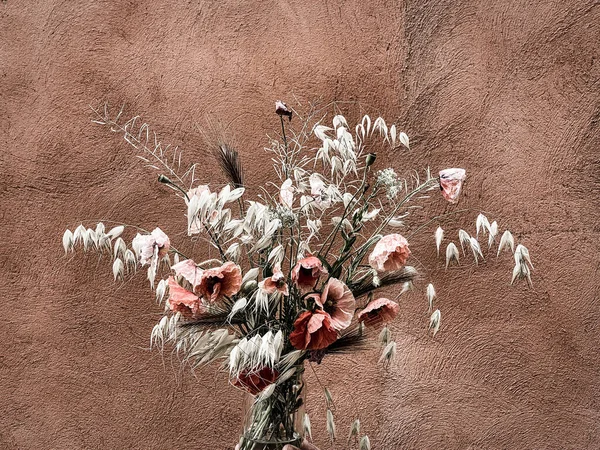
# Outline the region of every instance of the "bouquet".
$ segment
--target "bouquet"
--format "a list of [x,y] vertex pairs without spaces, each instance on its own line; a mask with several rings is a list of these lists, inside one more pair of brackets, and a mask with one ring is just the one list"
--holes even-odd
[[[411,235],[405,235],[414,205],[422,205],[434,190],[450,203],[457,203],[466,174],[463,168],[442,169],[435,177],[428,168],[423,175],[400,176],[394,168],[374,169],[377,151],[410,151],[409,136],[380,117],[373,121],[367,114],[352,128],[343,115],[328,116],[314,109],[303,118],[279,100],[275,109],[279,135],[265,149],[273,164],[274,178],[248,198],[242,162],[236,148],[220,138],[208,143],[229,183],[215,187],[197,164],[183,166],[181,151],[163,146],[137,118],[121,123],[121,112],[113,118],[106,107],[96,112],[94,121],[122,134],[144,162],[161,173],[157,181],[174,192],[184,209],[188,238],[202,242],[207,259],[181,253],[159,226],[150,231],[133,228],[134,235],[129,245],[123,237],[127,227],[122,224],[107,230],[103,222],[90,229],[82,224],[62,236],[66,253],[79,245],[111,256],[114,280],[122,280],[142,266],[159,303],[164,303],[165,313],[150,333],[151,346],[172,345],[192,368],[218,361],[229,374],[231,385],[250,393],[239,450],[280,449],[289,444],[299,447],[304,437],[311,437],[310,419],[304,412],[304,362],[322,363],[331,355],[359,351],[366,346],[371,335],[377,335],[382,349],[380,362],[390,364],[397,350],[387,325],[399,313],[398,297],[411,288],[419,273],[411,264],[410,237],[440,223],[439,216],[420,224],[411,223]],[[475,237],[460,229],[457,240],[444,243],[444,230],[438,226],[431,241],[445,256],[445,266],[460,264],[460,258],[484,259],[480,238],[487,236],[488,249],[494,245],[500,233],[498,224],[479,213]],[[498,241],[497,254],[509,249],[515,256],[511,283],[524,278],[530,285],[532,264],[526,247],[516,244],[510,231],[505,230]],[[425,289],[430,311],[429,328],[435,336],[442,322],[439,308],[434,310],[435,288],[430,282]],[[360,421],[353,423],[351,434],[361,449],[371,448],[368,436],[360,436]],[[326,412],[328,433],[335,439],[335,423],[330,407]]]

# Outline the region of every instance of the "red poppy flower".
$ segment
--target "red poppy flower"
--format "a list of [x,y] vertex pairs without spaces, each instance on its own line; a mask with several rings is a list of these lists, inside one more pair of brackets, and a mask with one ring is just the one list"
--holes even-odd
[[251,394],[256,395],[262,391],[268,386],[274,383],[277,379],[279,375],[278,371],[267,366],[265,366],[259,369],[248,371],[249,370],[243,371],[232,381],[232,385],[242,388]]
[[324,288],[320,297],[315,296],[315,302],[326,312],[330,315],[331,326],[337,330],[343,330],[349,326],[353,318],[355,307],[355,300],[353,294],[345,284],[336,278],[330,278]]
[[203,271],[200,283],[194,291],[205,299],[213,302],[217,300],[222,296],[232,296],[239,292],[241,287],[242,277],[241,270],[239,266],[232,262],[227,262],[219,268],[208,269]]
[[383,271],[396,270],[403,267],[411,253],[408,247],[408,242],[404,237],[399,234],[391,234],[383,237],[376,245],[369,257],[369,264],[378,271]]
[[280,265],[275,265],[273,269],[273,273],[271,277],[267,278],[259,283],[259,287],[269,294],[272,294],[277,291],[286,296],[289,295],[289,290],[287,285],[285,281],[285,276],[281,270]]
[[175,281],[174,277],[170,276],[168,280],[169,291],[168,306],[171,311],[175,313],[180,312],[185,318],[197,318],[202,314],[203,309],[198,296],[182,287]]
[[331,323],[331,318],[329,314],[321,310],[315,310],[314,312],[310,311],[306,311],[298,316],[294,324],[294,328],[289,338],[291,343],[295,348],[300,349],[315,350],[322,349],[327,347],[337,340],[338,335]]
[[291,274],[292,281],[299,287],[301,291],[307,292],[313,289],[318,280],[321,275],[326,275],[328,272],[323,266],[322,262],[316,256],[308,256],[298,261]]
[[399,311],[399,305],[395,302],[386,298],[380,298],[370,302],[357,316],[359,321],[367,324],[368,325],[375,325],[384,322],[390,322],[395,318]]

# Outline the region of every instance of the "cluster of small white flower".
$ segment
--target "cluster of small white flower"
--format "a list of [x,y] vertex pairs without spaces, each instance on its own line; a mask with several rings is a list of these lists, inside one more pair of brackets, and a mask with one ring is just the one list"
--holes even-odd
[[386,191],[386,195],[389,200],[395,199],[402,190],[403,186],[402,179],[401,181],[393,168],[386,168],[388,169],[380,170],[377,174],[377,183],[383,185]]

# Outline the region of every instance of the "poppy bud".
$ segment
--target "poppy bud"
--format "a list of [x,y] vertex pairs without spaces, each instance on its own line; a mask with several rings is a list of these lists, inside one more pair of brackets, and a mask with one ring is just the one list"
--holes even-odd
[[372,165],[375,162],[376,158],[376,154],[374,153],[369,153],[366,158],[366,166],[368,167]]
[[292,117],[292,112],[285,103],[280,100],[279,100],[275,102],[276,108],[276,113],[280,116],[287,116],[291,122]]

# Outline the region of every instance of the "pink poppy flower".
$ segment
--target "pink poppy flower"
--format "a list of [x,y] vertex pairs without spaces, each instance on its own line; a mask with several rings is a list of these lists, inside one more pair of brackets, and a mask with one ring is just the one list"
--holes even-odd
[[337,340],[337,332],[332,326],[329,314],[321,310],[315,310],[314,312],[310,311],[306,311],[298,316],[294,324],[294,328],[289,337],[291,343],[296,349],[307,350],[315,350],[322,349],[327,347]]
[[256,370],[246,370],[241,372],[232,382],[233,385],[242,388],[251,394],[256,395],[262,391],[268,386],[274,383],[277,379],[279,375],[278,371],[267,366],[261,368]]
[[332,328],[339,331],[348,327],[352,320],[356,304],[353,294],[343,282],[335,278],[330,278],[324,288],[320,297],[315,297],[315,302],[326,312],[330,315]]
[[458,168],[449,168],[451,169],[446,169],[439,172],[440,189],[441,189],[443,197],[451,203],[456,203],[462,184],[466,177],[466,173],[464,169]]
[[390,322],[395,318],[399,311],[399,305],[395,302],[386,298],[380,298],[370,302],[357,316],[360,322],[364,322],[369,325],[373,325],[385,322]]
[[197,318],[202,314],[203,309],[198,296],[180,286],[175,280],[173,276],[169,276],[168,281],[169,291],[168,306],[171,311],[175,313],[178,312],[187,318]]
[[161,229],[157,227],[148,235],[143,235],[139,234],[132,240],[132,246],[138,255],[139,261],[142,266],[150,263],[154,256],[155,252],[157,252],[157,258],[160,259],[167,255],[170,247],[170,241],[168,237]]
[[291,273],[292,281],[299,287],[301,291],[306,292],[312,290],[317,282],[320,276],[328,273],[319,258],[312,256],[308,256],[298,261]]
[[406,262],[411,253],[408,247],[408,242],[404,237],[399,234],[389,234],[391,235],[384,236],[376,245],[369,257],[369,264],[378,271],[387,271],[400,269]]
[[264,280],[259,283],[259,287],[269,294],[271,294],[277,291],[286,296],[290,295],[289,294],[289,290],[287,285],[285,281],[285,277],[281,269],[279,264],[274,266],[272,276]]
[[232,296],[239,292],[242,280],[241,268],[232,262],[227,262],[221,267],[203,270],[200,283],[194,291],[207,300],[213,302],[217,300],[222,296]]
[[283,183],[280,188],[280,202],[285,206],[290,209],[292,209],[294,200],[294,190],[292,184],[292,180],[288,178]]
[[280,115],[281,116],[288,116],[288,117],[291,122],[292,116],[292,112],[289,108],[283,101],[279,100],[275,102],[276,110],[276,114]]
[[175,264],[170,268],[175,271],[176,275],[181,276],[187,280],[195,289],[200,283],[203,270],[199,268],[193,260],[188,259]]

